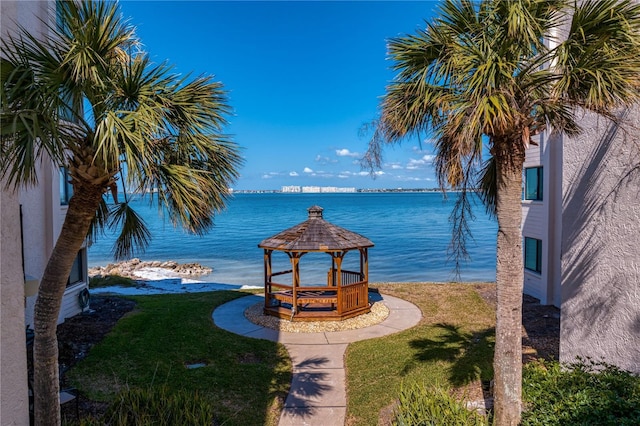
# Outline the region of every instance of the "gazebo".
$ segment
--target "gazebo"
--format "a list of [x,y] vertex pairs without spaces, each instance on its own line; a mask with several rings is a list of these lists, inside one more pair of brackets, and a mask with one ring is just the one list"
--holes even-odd
[[[301,223],[262,241],[258,246],[264,250],[264,272],[265,302],[264,313],[293,321],[341,320],[370,312],[370,305],[368,299],[368,248],[375,246],[371,241],[363,236],[332,224],[323,219],[323,209],[318,206],[313,206],[308,209],[308,219]],[[300,259],[306,254],[311,252],[327,253],[331,259],[325,285],[300,283]],[[274,251],[283,252],[289,257],[291,268],[283,271],[272,271],[272,256]],[[354,250],[359,251],[359,267],[356,272],[343,269],[343,260],[346,254]]]

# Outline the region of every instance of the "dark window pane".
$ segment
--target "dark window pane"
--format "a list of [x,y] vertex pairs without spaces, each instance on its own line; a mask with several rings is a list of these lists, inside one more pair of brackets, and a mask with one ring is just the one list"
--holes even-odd
[[73,188],[71,182],[70,184],[70,179],[68,171],[66,168],[60,168],[60,205],[68,205],[70,199],[73,194]]
[[78,253],[74,261],[69,277],[67,285],[71,285],[80,282],[84,281],[84,273],[83,250],[78,252]]
[[525,188],[524,199],[529,200],[543,200],[543,194],[542,190],[543,186],[543,167],[536,167],[534,168],[529,168],[525,169]]
[[525,269],[540,273],[542,268],[541,269],[542,259],[542,241],[537,239],[525,237],[524,242],[524,265]]

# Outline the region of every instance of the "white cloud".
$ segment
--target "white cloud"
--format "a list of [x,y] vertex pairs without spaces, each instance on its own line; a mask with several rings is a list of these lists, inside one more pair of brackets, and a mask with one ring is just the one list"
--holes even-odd
[[431,164],[435,156],[430,154],[426,154],[419,159],[410,159],[406,167],[409,170],[414,170],[422,168]]
[[435,182],[434,178],[425,177],[407,176],[403,175],[401,176],[397,176],[395,180],[399,181],[410,182]]
[[311,168],[307,167],[305,167],[303,171],[305,172],[303,173],[313,173],[313,170]]
[[336,163],[339,161],[338,160],[323,156],[319,155],[317,155],[315,159],[316,162],[322,165],[333,164],[331,163]]
[[348,149],[344,148],[342,149],[338,149],[335,151],[337,156],[344,157],[359,157],[362,155],[356,152],[352,152]]
[[270,179],[274,177],[283,176],[286,174],[279,172],[266,172],[260,177],[263,179]]
[[433,150],[433,146],[436,142],[436,139],[426,138],[425,138],[420,145],[413,145],[411,148],[412,152],[416,153],[417,154],[429,153]]
[[299,175],[296,171],[292,171],[289,174],[289,176],[294,177],[300,176]]

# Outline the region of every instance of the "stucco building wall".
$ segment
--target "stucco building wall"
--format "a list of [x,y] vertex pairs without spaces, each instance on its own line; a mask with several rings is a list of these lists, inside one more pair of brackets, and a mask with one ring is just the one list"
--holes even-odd
[[[0,425],[29,425],[26,349],[24,311],[24,285],[21,261],[20,226],[19,227],[20,214],[17,194],[0,189],[0,396]],[[5,182],[0,182],[1,189]]]
[[[29,425],[26,347],[25,326],[30,324],[36,296],[26,297],[24,279],[33,277],[37,282],[41,277],[65,216],[67,207],[60,205],[59,190],[59,172],[47,159],[37,164],[38,185],[28,188],[21,188],[18,192],[4,191],[4,182],[0,183],[0,258],[0,358],[1,362],[0,379],[0,425]],[[41,36],[47,31],[43,19],[55,19],[55,1],[13,1],[1,0],[0,5],[0,27],[3,39],[17,29],[17,23],[26,28],[34,35]],[[77,294],[87,283],[80,283],[66,290],[60,317],[60,321],[81,311]]]
[[[20,219],[20,206],[18,193],[4,190],[5,181],[0,183],[0,334],[0,425],[29,425],[25,322],[25,298]],[[46,15],[51,2],[41,1],[29,1],[23,2],[2,0],[0,4],[0,27],[3,39],[11,32],[15,30],[17,22],[30,29],[36,34],[42,34],[45,28],[37,17]]]
[[563,145],[562,255],[562,305],[560,357],[563,362],[573,362],[576,356],[603,359],[622,368],[640,373],[640,215],[640,109],[636,108],[625,112],[626,124],[618,127],[587,113],[580,122],[586,131],[578,138],[566,138]]

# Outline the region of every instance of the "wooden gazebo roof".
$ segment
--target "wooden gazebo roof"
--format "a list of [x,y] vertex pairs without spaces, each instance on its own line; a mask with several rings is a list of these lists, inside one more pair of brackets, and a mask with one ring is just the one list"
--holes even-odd
[[353,249],[373,247],[374,245],[370,240],[359,234],[340,227],[324,220],[322,214],[323,208],[317,206],[313,206],[308,209],[308,219],[303,222],[262,241],[258,246],[259,248],[291,252],[326,251],[349,250]]

